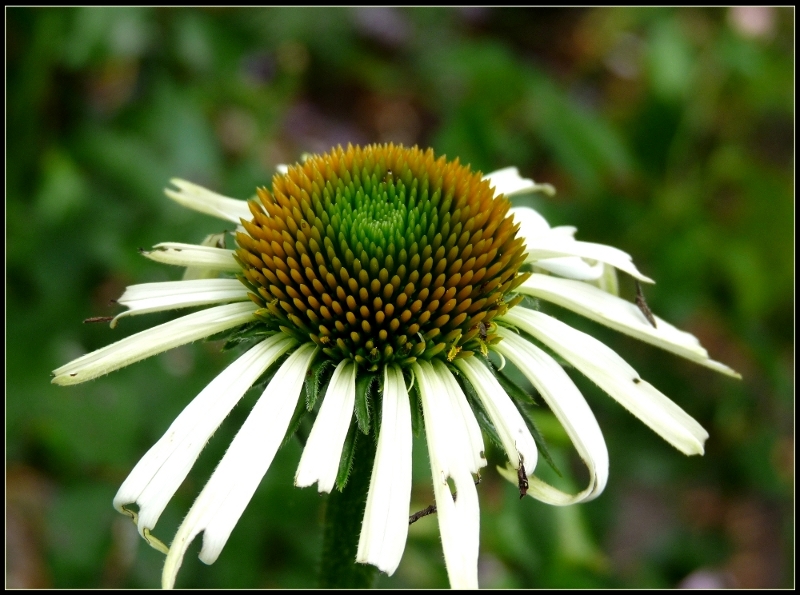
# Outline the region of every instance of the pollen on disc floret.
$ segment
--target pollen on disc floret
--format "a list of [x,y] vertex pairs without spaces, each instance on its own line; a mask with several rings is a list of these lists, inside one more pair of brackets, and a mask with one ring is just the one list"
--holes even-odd
[[242,222],[246,233],[237,233],[237,254],[251,298],[260,306],[257,316],[266,326],[282,330],[304,341],[311,338],[332,360],[351,359],[369,371],[392,362],[406,367],[418,359],[465,357],[499,340],[492,320],[518,302],[507,295],[529,276],[518,271],[525,258],[524,244],[509,213],[510,203],[502,196],[495,196],[489,182],[456,160],[435,157],[433,151],[387,144],[334,149],[326,154],[314,155],[273,178],[271,189],[259,188],[258,201],[249,202],[253,220]]

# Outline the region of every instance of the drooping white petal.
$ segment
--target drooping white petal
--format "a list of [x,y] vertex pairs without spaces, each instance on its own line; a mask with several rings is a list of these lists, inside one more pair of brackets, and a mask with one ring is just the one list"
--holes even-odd
[[[601,431],[591,410],[580,392],[560,365],[542,350],[510,330],[500,327],[497,332],[503,339],[493,348],[506,357],[526,376],[540,394],[564,428],[589,472],[589,480],[586,488],[574,495],[565,493],[534,476],[528,476],[529,486],[528,495],[550,504],[562,506],[593,499],[603,491],[608,479],[609,463],[606,445]],[[498,469],[508,480],[517,486],[518,478],[516,467]]]
[[495,195],[503,194],[507,197],[519,194],[538,192],[543,192],[552,197],[555,193],[555,188],[549,184],[537,184],[533,180],[521,177],[516,167],[508,167],[490,173],[485,175],[482,179],[488,180],[495,189]]
[[573,238],[577,231],[577,228],[573,226],[564,226],[557,226],[550,229],[550,233],[554,234],[555,236],[567,239]]
[[218,194],[188,181],[176,178],[169,181],[179,189],[165,188],[165,194],[183,206],[196,211],[230,221],[238,224],[242,218],[249,221],[252,216],[246,201],[235,199]]
[[188,307],[208,305],[248,300],[247,290],[241,282],[235,279],[201,279],[193,280],[151,283],[128,286],[123,294],[117,301],[130,309],[115,317],[111,324],[112,329],[116,326],[117,321],[122,317]]
[[[191,266],[186,268],[182,277],[183,280],[205,279],[216,278],[219,274],[218,270],[210,267],[196,266]],[[220,249],[225,249],[225,236],[227,232],[221,232],[207,235],[200,244],[202,246]]]
[[652,326],[637,306],[588,284],[569,280],[534,274],[519,287],[519,292],[549,301],[574,311],[597,322],[705,366],[731,376],[740,377],[738,373],[721,363],[710,359],[707,352],[693,335],[680,330],[656,316],[656,327]]
[[307,371],[317,352],[315,344],[307,343],[298,348],[281,366],[261,396],[179,528],[168,554],[162,576],[162,586],[171,589],[189,543],[203,530],[203,544],[199,557],[207,565],[215,561],[270,465],[285,436],[299,397]]
[[137,525],[142,536],[146,530],[152,530],[165,507],[187,475],[202,449],[217,428],[248,389],[268,367],[295,344],[295,340],[281,333],[268,338],[246,352],[215,378],[182,412],[159,441],[143,456],[123,483],[114,499],[114,507],[123,512],[126,505],[136,503],[139,508]]
[[285,175],[288,173],[289,165],[287,164],[277,164],[275,167],[277,173],[281,175]]
[[401,370],[396,366],[385,366],[384,373],[381,425],[380,432],[358,547],[356,562],[373,564],[389,575],[393,574],[400,562],[407,538],[411,487],[412,436],[409,398]]
[[516,207],[509,210],[520,227],[518,234],[525,239],[527,254],[526,261],[554,273],[580,280],[592,280],[600,278],[603,273],[603,268],[589,266],[585,268],[572,261],[559,260],[553,263],[554,258],[576,257],[609,264],[630,274],[641,281],[653,283],[651,279],[640,273],[633,263],[631,256],[616,248],[605,245],[574,240],[575,228],[570,226],[551,228],[547,222],[538,212],[528,207]]
[[257,307],[253,302],[222,305],[197,312],[137,333],[110,345],[85,355],[55,370],[52,383],[62,385],[78,384],[98,377],[161,352],[210,336],[253,320],[253,314]]
[[[452,588],[478,588],[477,567],[479,536],[479,511],[477,495],[472,475],[469,470],[473,464],[473,455],[469,452],[470,444],[466,429],[459,423],[461,416],[452,399],[442,398],[448,391],[444,374],[451,375],[445,368],[443,373],[423,360],[412,365],[420,391],[440,531],[449,581]],[[457,494],[455,501],[448,485],[448,478],[453,480]]]
[[512,466],[517,470],[520,466],[520,456],[524,462],[524,467],[527,475],[532,475],[536,466],[538,454],[535,442],[526,424],[519,411],[488,368],[475,357],[456,359],[456,366],[466,377],[474,388],[485,410],[496,429]]
[[[536,211],[529,207],[515,207],[509,210],[520,227],[518,234],[525,239],[526,244],[536,242],[545,242],[547,238],[554,237],[556,242],[563,241],[572,241],[576,228],[568,226],[555,227],[551,229],[548,222]],[[591,265],[579,257],[570,256],[537,260],[536,266],[559,275],[578,280],[595,280],[602,274],[602,262]]]
[[242,268],[234,258],[234,251],[220,248],[190,244],[171,242],[156,244],[151,251],[141,251],[145,257],[160,263],[185,267],[200,267],[221,272],[241,272]]
[[619,296],[619,286],[616,268],[608,264],[604,263],[604,267],[602,275],[592,283],[601,290],[611,294],[615,296]]
[[336,479],[343,447],[354,411],[355,395],[356,367],[349,359],[339,363],[332,376],[316,420],[307,440],[295,477],[295,486],[306,487],[318,481],[318,491],[328,493],[333,489]]
[[486,465],[482,432],[473,412],[459,384],[441,360],[435,359],[432,363],[433,369],[444,385],[450,398],[453,411],[458,414],[453,423],[464,428],[467,442],[465,449],[472,457],[471,464],[468,470],[474,474],[478,474],[481,467]]
[[611,396],[676,448],[688,455],[703,453],[703,444],[709,435],[698,423],[673,402],[641,378],[636,371],[612,350],[596,339],[561,322],[543,313],[523,308],[513,308],[503,318],[507,321],[528,333],[564,358]]
[[576,256],[610,264],[644,282],[653,283],[653,280],[639,272],[629,255],[618,249],[607,245],[578,241],[562,237],[560,238],[553,234],[549,234],[542,238],[526,239],[527,258],[526,262],[537,264],[541,260],[565,256]]
[[540,260],[535,263],[536,266],[543,269],[563,277],[580,281],[593,281],[599,279],[604,271],[604,263],[598,261],[593,265],[588,264],[585,260],[577,257],[560,257]]
[[514,217],[514,221],[519,224],[520,228],[518,234],[527,240],[535,240],[552,234],[556,239],[567,240],[572,239],[578,229],[573,226],[559,226],[552,228],[544,217],[537,211],[531,207],[523,206],[517,207],[513,207],[508,211]]
[[529,207],[512,207],[508,213],[514,217],[514,221],[520,225],[518,235],[522,236],[526,241],[535,239],[542,234],[548,234],[551,230],[550,225],[544,217],[534,209]]

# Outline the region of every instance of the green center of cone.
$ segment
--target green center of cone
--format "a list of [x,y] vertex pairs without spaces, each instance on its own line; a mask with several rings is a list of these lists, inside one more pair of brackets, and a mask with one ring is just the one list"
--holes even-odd
[[406,366],[418,359],[466,357],[498,340],[491,320],[517,302],[507,295],[528,276],[517,272],[524,259],[524,245],[508,212],[510,205],[503,196],[496,197],[480,173],[427,151],[388,144],[335,149],[289,168],[288,174],[274,176],[271,190],[258,189],[260,204],[251,200],[252,220],[243,224],[247,233],[237,233],[237,255],[243,267],[243,279],[259,309],[256,316],[268,327],[285,331],[303,341],[314,340],[332,360],[351,359],[369,371],[389,362]]

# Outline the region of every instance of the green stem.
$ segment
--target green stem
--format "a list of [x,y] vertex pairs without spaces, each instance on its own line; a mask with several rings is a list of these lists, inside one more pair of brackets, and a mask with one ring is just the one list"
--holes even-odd
[[323,548],[320,575],[320,586],[324,588],[370,588],[374,586],[379,571],[373,565],[355,563],[360,533],[376,448],[372,437],[356,432],[356,445],[351,471],[345,488],[341,492],[335,488],[328,498],[325,514]]

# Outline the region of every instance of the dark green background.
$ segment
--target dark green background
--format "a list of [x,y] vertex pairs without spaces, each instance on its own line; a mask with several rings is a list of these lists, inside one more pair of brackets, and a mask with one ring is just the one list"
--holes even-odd
[[[609,486],[597,501],[563,510],[524,500],[492,470],[502,457],[493,450],[481,486],[481,583],[485,587],[665,587],[709,581],[733,587],[792,586],[794,451],[793,281],[794,10],[790,9],[605,9],[595,10],[383,9],[7,9],[6,389],[7,585],[21,587],[152,587],[158,585],[163,557],[138,539],[130,522],[112,511],[111,498],[129,470],[193,396],[231,360],[215,343],[187,346],[75,388],[50,386],[49,371],[83,353],[171,317],[157,314],[127,319],[114,331],[81,320],[116,312],[107,304],[129,284],[178,278],[179,272],[140,257],[136,250],[163,241],[195,242],[226,224],[179,208],[162,195],[170,176],[183,177],[243,199],[268,182],[275,166],[340,143],[390,141],[429,146],[485,172],[509,165],[558,188],[558,196],[533,202],[553,223],[578,225],[578,239],[616,245],[633,255],[640,269],[659,283],[646,291],[652,310],[699,337],[713,356],[742,372],[743,381],[732,380],[571,316],[564,318],[602,339],[703,424],[710,432],[706,456],[685,458],[589,383],[576,376],[603,429],[612,459]],[[204,567],[191,547],[177,585],[200,587],[313,587],[321,542],[319,522],[325,497],[291,486],[301,447],[293,442],[280,453],[215,565]],[[447,586],[435,516],[413,525],[400,569],[380,587]],[[167,542],[255,400],[251,393],[221,427],[154,531]],[[576,486],[584,473],[551,415],[542,410],[539,422]],[[425,446],[415,442],[413,506],[423,508],[433,501]],[[622,293],[632,297],[631,279],[625,278]]]

